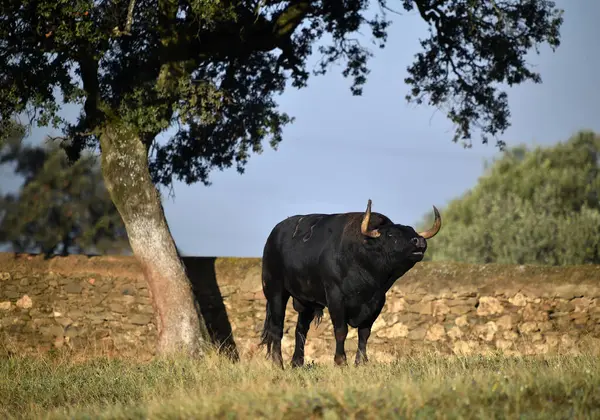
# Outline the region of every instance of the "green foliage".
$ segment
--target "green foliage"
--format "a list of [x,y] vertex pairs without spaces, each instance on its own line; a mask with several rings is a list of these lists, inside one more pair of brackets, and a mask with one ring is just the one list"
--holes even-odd
[[[453,201],[442,212],[443,228],[439,235],[429,243],[428,260],[454,260],[475,263],[539,264],[558,265],[600,263],[600,136],[592,132],[579,132],[566,142],[550,147],[538,147],[531,149],[521,146],[510,149],[488,167],[487,172],[473,189]],[[433,217],[428,215],[422,225],[430,224]]]
[[0,120],[0,149],[6,145],[11,144],[15,144],[21,141],[26,134],[26,128],[22,125],[13,120]]
[[20,139],[14,138],[0,151],[0,164],[15,164],[15,173],[24,177],[24,183],[17,195],[7,194],[0,198],[0,243],[10,243],[15,252],[42,252],[47,255],[58,253],[65,255],[75,253],[107,253],[128,251],[129,247],[124,226],[104,186],[96,156],[87,153],[74,164],[70,165],[64,152],[56,142],[50,142],[44,147],[33,147],[24,145]]
[[[164,0],[5,0],[0,7],[0,123],[27,110],[38,124],[62,127],[68,140],[64,145],[69,159],[76,159],[86,147],[96,146],[105,126],[118,118],[140,136],[148,150],[153,181],[167,185],[176,179],[190,183],[199,181],[208,183],[210,169],[232,167],[233,163],[241,173],[251,153],[260,153],[266,139],[274,149],[282,139],[282,129],[294,119],[279,109],[274,97],[284,91],[288,80],[296,89],[308,86],[307,59],[326,34],[329,40],[318,48],[322,59],[313,74],[324,74],[335,62],[345,62],[343,75],[352,79],[351,92],[360,96],[368,74],[368,61],[373,53],[359,42],[359,36],[368,28],[377,46],[384,47],[390,22],[386,17],[387,1],[347,0],[254,1],[186,0],[175,2]],[[473,128],[481,129],[484,141],[509,127],[506,94],[497,87],[501,82],[510,85],[542,79],[525,64],[525,54],[541,45],[558,46],[562,14],[550,0],[480,2],[460,0],[403,0],[399,3],[408,12],[416,10],[429,26],[430,36],[421,42],[423,50],[408,68],[409,100],[447,108],[448,118],[457,125],[455,140],[470,140]],[[60,101],[84,105],[76,125],[59,118]],[[178,130],[166,144],[157,144],[156,137],[173,125]],[[371,17],[366,11],[373,5],[380,12]]]

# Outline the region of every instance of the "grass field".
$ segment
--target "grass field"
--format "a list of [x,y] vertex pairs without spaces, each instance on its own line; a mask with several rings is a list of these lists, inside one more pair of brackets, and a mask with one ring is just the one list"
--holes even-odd
[[211,418],[266,418],[270,419],[343,418],[360,419],[391,418],[445,419],[466,418],[494,419],[503,418],[535,419],[600,418],[600,360],[594,356],[507,357],[499,356],[476,356],[466,357],[426,355],[421,357],[403,358],[391,364],[373,364],[359,368],[352,366],[342,369],[327,365],[315,365],[299,370],[277,371],[261,358],[233,364],[212,355],[202,361],[155,361],[148,363],[110,359],[97,359],[76,363],[63,358],[13,358],[0,360],[0,418],[58,419],[63,418],[87,419],[94,418],[132,419]]

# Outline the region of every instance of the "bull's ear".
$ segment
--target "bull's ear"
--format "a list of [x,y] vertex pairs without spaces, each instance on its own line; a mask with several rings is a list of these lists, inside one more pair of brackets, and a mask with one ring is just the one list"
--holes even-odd
[[365,236],[371,237],[372,238],[376,238],[380,236],[380,232],[377,229],[369,230],[369,225],[371,213],[371,206],[372,202],[370,198],[368,201],[367,208],[364,215],[361,225],[361,233]]

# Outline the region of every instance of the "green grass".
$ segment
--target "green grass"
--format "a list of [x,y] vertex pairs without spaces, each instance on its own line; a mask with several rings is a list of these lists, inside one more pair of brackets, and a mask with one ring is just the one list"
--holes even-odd
[[202,361],[178,360],[143,363],[111,359],[97,359],[76,363],[60,357],[55,359],[13,358],[0,360],[0,418],[70,418],[79,419],[102,418],[129,419],[212,418],[243,419],[266,418],[270,419],[343,418],[363,419],[388,418],[444,419],[465,418],[495,419],[500,418],[539,419],[560,418],[600,418],[600,359],[593,356],[563,356],[529,357],[479,356],[465,357],[426,355],[418,358],[403,358],[391,364],[373,364],[359,368],[352,366],[342,369],[327,365],[314,365],[306,369],[278,371],[260,358],[233,364],[214,356]]

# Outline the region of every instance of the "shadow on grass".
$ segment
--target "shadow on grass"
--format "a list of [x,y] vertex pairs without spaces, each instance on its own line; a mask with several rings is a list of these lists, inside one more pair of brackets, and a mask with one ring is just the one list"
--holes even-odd
[[227,356],[234,361],[239,361],[239,354],[233,336],[231,326],[219,287],[217,283],[215,265],[216,257],[186,257],[181,258],[185,266],[189,280],[192,284],[195,296],[200,306],[201,312],[207,326],[213,344],[219,348],[219,352]]

